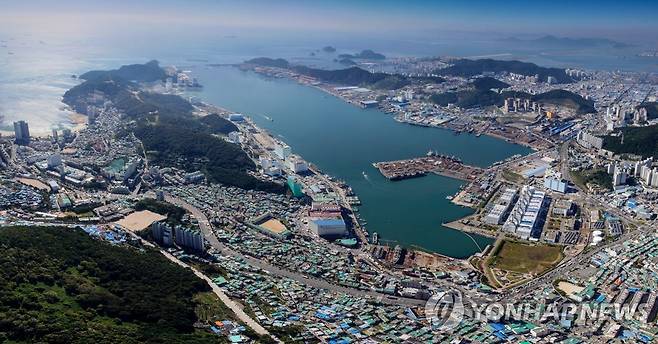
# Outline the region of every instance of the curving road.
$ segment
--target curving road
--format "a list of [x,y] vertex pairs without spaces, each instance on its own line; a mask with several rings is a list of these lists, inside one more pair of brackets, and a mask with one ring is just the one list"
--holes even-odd
[[181,199],[166,194],[164,199],[168,202],[185,209],[191,213],[197,220],[207,242],[221,254],[241,259],[256,267],[264,270],[274,275],[291,279],[311,287],[333,291],[355,296],[376,300],[384,303],[405,306],[424,306],[426,302],[425,300],[414,299],[401,297],[394,297],[376,292],[350,288],[334,284],[324,280],[308,276],[280,268],[264,261],[252,257],[246,256],[230,248],[219,241],[212,230],[212,228],[205,214],[197,208]]

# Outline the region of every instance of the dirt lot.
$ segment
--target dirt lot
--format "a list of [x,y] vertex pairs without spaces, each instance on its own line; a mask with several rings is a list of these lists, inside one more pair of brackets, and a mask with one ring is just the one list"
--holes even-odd
[[539,274],[558,263],[564,257],[560,247],[544,245],[536,245],[520,243],[516,242],[506,241],[498,251],[492,262],[492,267],[507,271],[523,273]]
[[147,210],[136,212],[131,214],[115,223],[131,231],[140,231],[148,227],[154,222],[160,221],[165,219],[168,217]]

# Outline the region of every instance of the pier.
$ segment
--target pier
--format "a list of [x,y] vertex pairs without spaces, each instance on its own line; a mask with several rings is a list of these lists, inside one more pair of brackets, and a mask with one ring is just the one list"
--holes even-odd
[[431,154],[427,156],[412,159],[373,163],[373,166],[378,169],[383,176],[390,180],[399,180],[423,176],[429,173],[433,173],[448,177],[466,181],[472,181],[485,172],[482,168],[463,164],[458,158],[441,155]]

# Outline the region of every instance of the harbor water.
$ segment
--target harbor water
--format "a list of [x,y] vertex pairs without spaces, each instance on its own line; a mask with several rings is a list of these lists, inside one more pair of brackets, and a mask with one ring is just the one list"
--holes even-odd
[[484,247],[493,241],[489,238],[466,234],[440,225],[472,213],[472,210],[452,204],[446,197],[455,194],[463,182],[455,179],[434,175],[400,181],[387,181],[371,164],[375,162],[422,156],[431,150],[461,158],[464,163],[483,167],[516,154],[528,154],[530,149],[491,137],[466,134],[456,135],[448,130],[407,125],[395,122],[392,116],[376,109],[361,109],[315,88],[300,85],[290,80],[269,78],[232,67],[197,67],[192,68],[192,73],[204,86],[203,90],[193,93],[206,102],[248,115],[260,126],[290,145],[294,153],[315,164],[324,172],[344,181],[352,187],[363,203],[359,210],[369,232],[378,232],[382,242],[398,243],[408,247],[414,246],[454,257],[463,258],[479,251],[478,247]]

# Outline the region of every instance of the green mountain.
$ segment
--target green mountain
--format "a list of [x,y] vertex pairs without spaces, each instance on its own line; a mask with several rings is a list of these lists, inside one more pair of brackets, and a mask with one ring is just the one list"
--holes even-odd
[[473,108],[490,106],[495,105],[500,105],[503,99],[499,94],[489,90],[468,89],[455,92],[448,92],[439,94],[435,94],[430,97],[430,100],[436,104],[443,106],[447,106],[449,104],[454,104],[462,108]]
[[252,64],[267,67],[287,68],[291,66],[290,65],[288,61],[284,59],[281,58],[275,59],[264,57],[260,57],[256,58],[245,61],[246,64]]
[[653,126],[635,127],[626,127],[621,129],[621,133],[623,134],[623,145],[621,142],[621,136],[604,136],[603,148],[618,154],[625,154],[623,153],[640,155],[646,158],[658,156],[658,125],[651,125]]
[[475,88],[479,90],[501,89],[509,87],[510,85],[497,79],[490,77],[482,77],[474,79],[470,84]]
[[541,67],[535,64],[518,61],[507,61],[488,59],[481,59],[475,60],[461,59],[456,61],[455,60],[453,65],[445,68],[434,70],[436,74],[440,75],[466,77],[467,78],[483,74],[487,72],[498,73],[504,72],[513,73],[529,76],[539,75],[540,81],[547,81],[548,77],[552,76],[560,83],[569,83],[574,81],[566,74],[564,69],[556,68],[549,68]]
[[448,92],[439,94],[435,94],[430,97],[431,101],[442,106],[453,104],[463,108],[472,108],[492,106],[502,106],[506,98],[515,98],[530,99],[539,103],[555,105],[572,109],[578,113],[588,113],[595,112],[594,104],[592,100],[587,100],[576,94],[565,90],[554,90],[539,94],[533,95],[523,92],[509,91],[505,91],[498,93],[492,91],[486,86],[495,85],[502,86],[490,80],[486,80],[477,82],[477,78],[467,89],[454,92]]
[[372,73],[357,67],[353,67],[345,69],[335,70],[328,70],[318,69],[302,66],[292,67],[296,72],[316,78],[325,82],[347,85],[358,85],[382,89],[397,89],[410,84],[411,79],[400,75],[395,75],[383,73]]
[[342,59],[356,59],[377,60],[383,60],[386,58],[385,55],[378,53],[368,49],[364,50],[363,49],[360,53],[354,54],[340,54],[338,57]]
[[[283,59],[275,59],[262,57],[245,61],[245,64],[252,64],[270,67],[287,68],[297,73],[315,78],[324,82],[346,85],[356,85],[370,88],[391,90],[401,88],[415,82],[432,83],[440,83],[446,80],[440,77],[407,77],[399,74],[373,73],[358,67],[352,67],[344,69],[332,70],[319,69],[298,65],[292,65],[287,61]],[[348,62],[342,61],[346,63],[353,63],[353,61]]]
[[122,66],[119,69],[107,71],[89,71],[79,76],[80,79],[87,80],[96,79],[103,76],[111,78],[118,78],[140,82],[151,82],[166,79],[166,72],[159,65],[159,61],[153,60],[143,64],[135,64]]
[[192,326],[199,320],[195,311],[196,304],[195,297],[209,291],[210,287],[190,271],[179,266],[152,249],[138,250],[134,248],[114,245],[93,239],[79,229],[47,227],[4,227],[0,232],[0,246],[2,250],[0,257],[0,293],[0,342],[24,343],[214,343],[219,339],[212,334],[197,330]]
[[275,183],[262,181],[252,176],[247,172],[255,170],[255,164],[240,147],[215,136],[215,134],[224,134],[237,129],[234,124],[218,115],[210,115],[203,118],[196,117],[192,112],[194,108],[188,101],[179,96],[140,91],[136,84],[111,73],[98,73],[96,78],[92,78],[66,92],[63,101],[82,113],[86,113],[89,95],[95,92],[101,92],[119,109],[136,123],[129,128],[143,143],[152,156],[153,163],[168,166],[178,167],[190,172],[197,170],[202,170],[210,181],[243,188],[274,192],[284,192],[283,186]]
[[593,101],[585,99],[579,95],[566,90],[552,90],[547,92],[532,96],[531,100],[544,104],[550,104],[574,109],[578,114],[591,113],[596,112]]

